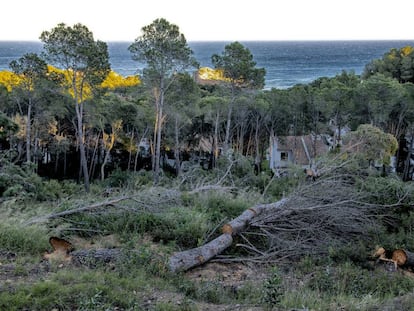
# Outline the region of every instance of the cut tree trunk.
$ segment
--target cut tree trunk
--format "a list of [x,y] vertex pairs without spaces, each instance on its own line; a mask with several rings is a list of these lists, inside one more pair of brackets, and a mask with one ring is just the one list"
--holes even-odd
[[169,267],[172,272],[176,272],[185,271],[191,268],[202,264],[208,261],[215,256],[223,251],[231,245],[233,241],[232,234],[222,234],[217,238],[206,244],[200,247],[196,248],[173,254],[170,258]]
[[116,262],[122,260],[124,256],[128,255],[132,253],[139,253],[136,251],[127,251],[116,248],[111,249],[99,249],[79,250],[70,252],[69,255],[73,264],[77,265],[81,265],[91,267],[95,267],[98,265],[107,264],[111,262]]
[[400,249],[396,249],[398,250],[394,250],[392,254],[392,260],[394,260],[397,264],[399,266],[414,267],[414,253],[406,250]]
[[288,200],[285,198],[275,203],[265,204],[260,204],[250,208],[245,211],[239,216],[223,226],[221,235],[215,239],[204,245],[197,248],[175,253],[170,258],[169,267],[172,272],[176,272],[185,271],[202,264],[208,261],[219,254],[230,246],[233,241],[233,236],[245,230],[248,226],[253,218],[265,211],[281,208]]

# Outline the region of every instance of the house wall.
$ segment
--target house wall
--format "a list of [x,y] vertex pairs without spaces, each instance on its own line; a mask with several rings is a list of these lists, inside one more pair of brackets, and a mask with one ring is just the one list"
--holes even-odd
[[[288,167],[289,163],[293,163],[294,162],[293,153],[289,150],[278,150],[278,144],[277,139],[273,139],[271,142],[269,158],[269,163],[270,169],[274,170],[280,168],[284,168]],[[282,159],[282,153],[287,153],[287,159],[283,160]]]

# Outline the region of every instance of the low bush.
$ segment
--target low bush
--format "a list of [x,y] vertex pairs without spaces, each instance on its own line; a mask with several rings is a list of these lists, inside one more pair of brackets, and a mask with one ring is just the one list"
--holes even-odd
[[285,288],[284,288],[282,276],[277,268],[273,266],[271,273],[265,281],[263,285],[262,302],[266,305],[273,307],[276,306],[280,306],[283,296],[285,292]]
[[368,295],[374,295],[380,298],[403,295],[414,290],[414,280],[397,273],[393,274],[386,273],[385,271],[372,271],[360,268],[349,262],[347,262],[335,267],[328,266],[315,272],[313,276],[309,281],[307,285],[310,289],[317,291],[326,296],[335,296],[344,295],[359,298]]
[[45,229],[34,226],[27,227],[16,224],[12,224],[0,223],[0,250],[2,250],[24,254],[39,254],[43,252],[50,247],[48,240],[48,236]]
[[251,203],[242,197],[238,198],[233,197],[228,194],[223,194],[217,193],[215,194],[210,193],[201,195],[197,203],[196,204],[196,208],[206,213],[212,222],[216,223],[225,220],[229,220],[234,218],[240,215],[243,211],[249,207],[251,207]]

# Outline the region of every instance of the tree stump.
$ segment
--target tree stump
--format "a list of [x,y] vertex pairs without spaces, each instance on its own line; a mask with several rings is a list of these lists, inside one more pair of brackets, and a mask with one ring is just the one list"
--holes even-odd
[[394,260],[397,264],[398,266],[413,267],[414,267],[414,253],[406,250],[400,249],[396,249],[398,250],[394,250],[392,254],[392,260]]

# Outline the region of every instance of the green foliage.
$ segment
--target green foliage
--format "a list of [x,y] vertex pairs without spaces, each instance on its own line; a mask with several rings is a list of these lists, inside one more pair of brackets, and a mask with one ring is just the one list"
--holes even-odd
[[180,300],[179,304],[175,303],[165,302],[161,302],[157,303],[154,307],[154,311],[198,311],[199,309],[194,302],[187,300],[186,300],[182,302]]
[[210,193],[202,198],[198,203],[199,205],[199,209],[203,210],[213,222],[220,222],[224,220],[229,220],[234,218],[241,214],[241,213],[251,205],[243,199],[232,198],[228,195],[219,193],[213,194]]
[[220,280],[220,276],[218,276],[216,280],[203,280],[195,282],[192,282],[186,279],[180,278],[175,278],[173,281],[174,286],[188,298],[192,300],[199,300],[215,304],[230,304],[241,303],[243,302],[250,305],[260,303],[259,299],[260,295],[260,288],[254,284],[248,283],[239,287],[231,285],[225,285]]
[[174,241],[178,245],[185,248],[190,248],[199,246],[199,242],[203,240],[204,237],[210,228],[207,217],[202,213],[189,210],[183,210],[181,207],[170,211],[164,214],[158,218],[158,224],[152,227],[148,232],[153,236],[156,241],[170,242]]
[[63,23],[60,23],[50,31],[43,31],[40,38],[44,45],[47,59],[60,68],[70,71],[76,79],[81,78],[75,75],[81,74],[83,77],[80,82],[82,86],[86,85],[93,86],[99,85],[106,77],[110,70],[109,56],[107,46],[107,44],[101,41],[94,41],[93,35],[86,26],[78,23],[72,26],[68,26]]
[[414,48],[411,46],[406,46],[399,49],[395,48],[391,49],[389,52],[385,53],[381,59],[377,59],[372,61],[366,65],[363,75],[364,78],[367,78],[374,74],[379,73],[387,75],[403,83],[408,82],[414,82]]
[[138,61],[142,61],[147,63],[149,70],[156,72],[161,76],[167,74],[171,74],[176,70],[181,71],[190,66],[196,65],[195,59],[192,56],[193,52],[188,46],[185,38],[183,34],[180,34],[178,26],[170,23],[166,20],[162,18],[155,20],[149,25],[143,27],[141,36],[135,39],[134,43],[130,45],[129,50],[132,54],[134,59]]
[[382,164],[389,164],[391,155],[392,157],[398,148],[398,142],[394,136],[384,132],[380,129],[369,124],[361,124],[355,132],[352,132],[347,135],[347,143],[350,149],[349,151],[356,152],[365,159],[369,161],[378,161]]
[[375,295],[379,297],[397,296],[411,292],[414,288],[414,280],[397,273],[391,274],[384,271],[373,271],[362,269],[348,262],[346,262],[336,267],[327,266],[323,269],[318,270],[309,281],[307,285],[311,289],[321,293],[327,297],[332,296],[348,295],[356,298],[360,298],[367,295]]
[[266,305],[275,306],[279,306],[283,297],[285,290],[283,283],[282,277],[279,271],[276,267],[273,267],[269,277],[264,281],[263,287],[262,302]]
[[64,192],[60,183],[55,180],[46,181],[36,174],[30,164],[29,165],[19,166],[7,161],[2,161],[2,170],[0,173],[0,196],[8,198],[13,197],[23,200],[35,200],[39,201],[54,200],[60,197]]
[[413,190],[413,185],[409,183],[404,183],[401,179],[396,176],[389,176],[385,178],[379,176],[371,175],[357,183],[361,191],[366,194],[368,201],[374,204],[385,205],[389,204],[390,205],[400,202],[403,205],[410,205],[414,201]]
[[133,291],[137,289],[145,290],[145,283],[143,279],[136,278],[134,282],[129,279],[117,277],[115,273],[102,273],[102,271],[80,271],[76,274],[64,270],[60,271],[49,280],[45,281],[39,281],[31,285],[20,285],[11,293],[4,291],[0,293],[0,309],[5,310],[21,310],[25,309],[38,310],[51,310],[55,308],[61,310],[95,310],[122,309],[132,309],[138,307],[140,300]]
[[212,62],[215,68],[223,70],[225,78],[229,78],[232,84],[242,87],[247,87],[261,89],[264,85],[265,68],[261,68],[259,69],[255,68],[256,64],[253,60],[253,56],[248,48],[244,47],[240,42],[234,42],[233,43],[226,45],[222,54],[223,55],[214,54],[212,57]]
[[18,130],[19,126],[15,123],[8,117],[2,112],[0,110],[0,139],[5,139],[10,135],[11,135],[15,134]]
[[366,246],[363,243],[363,241],[356,241],[353,243],[347,244],[347,245],[332,247],[329,248],[329,258],[336,262],[340,262],[349,261],[356,263],[357,262],[366,262],[368,251]]
[[43,252],[49,248],[47,233],[45,229],[33,226],[23,226],[15,224],[0,223],[0,250],[4,250],[24,254],[39,254]]
[[154,241],[164,243],[174,242],[181,247],[187,248],[196,247],[210,229],[208,217],[203,213],[186,208],[180,207],[175,207],[160,213],[155,213],[142,211],[138,213],[134,212],[123,212],[115,211],[102,215],[82,215],[74,216],[72,220],[79,224],[80,235],[89,236],[93,235],[97,232],[109,234],[114,233],[120,235],[123,240],[127,240],[132,238],[137,235],[148,235],[152,237]]

